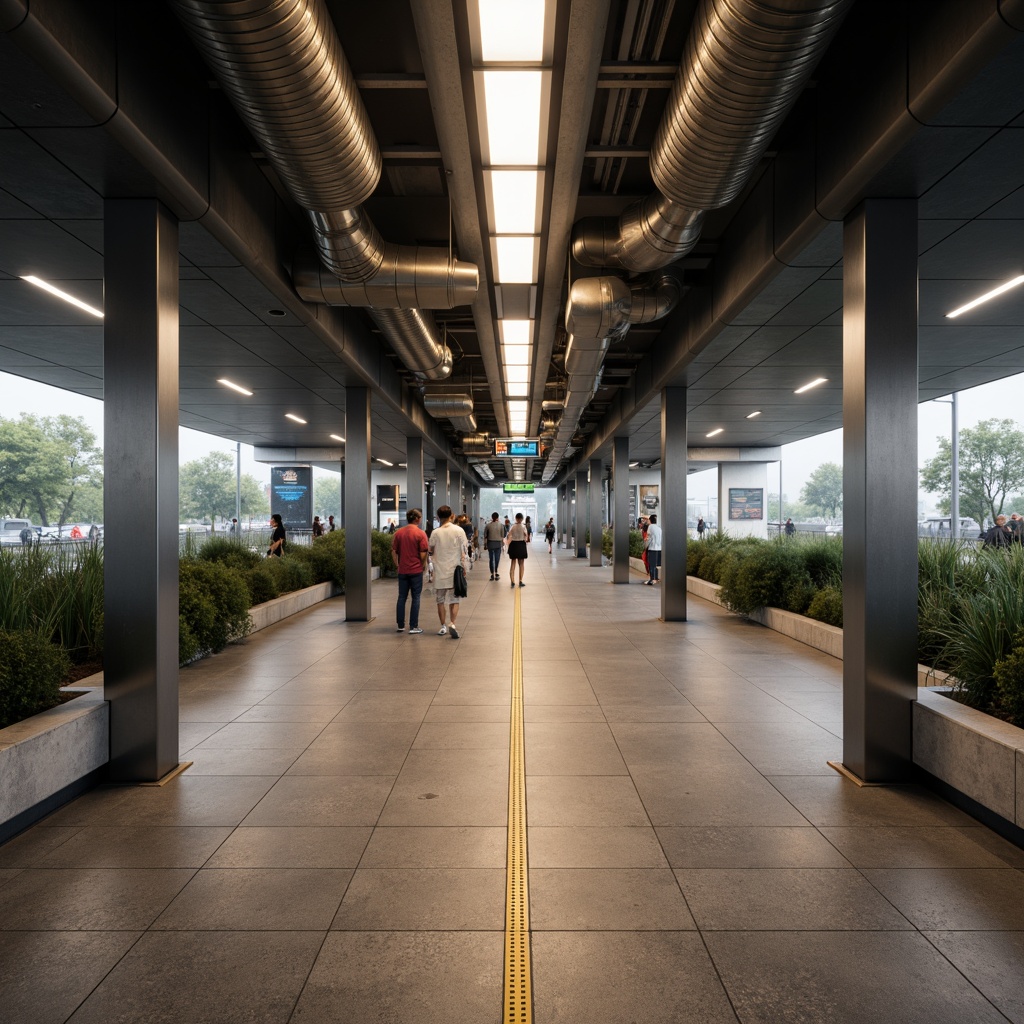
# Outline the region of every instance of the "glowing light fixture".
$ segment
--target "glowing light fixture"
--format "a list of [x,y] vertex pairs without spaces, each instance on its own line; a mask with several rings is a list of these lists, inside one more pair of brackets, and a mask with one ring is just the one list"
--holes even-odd
[[725,428],[716,428],[716,429],[706,434],[706,437],[710,438],[715,436],[723,432]]
[[341,443],[345,443],[345,438],[335,434],[331,434],[328,436],[332,439]]
[[393,463],[381,458],[377,458],[376,461],[388,467],[393,467]]
[[284,416],[294,422],[305,425],[308,421],[294,414],[288,413]]
[[1019,275],[994,289],[984,294],[962,306],[946,314],[946,318],[955,318],[964,313],[1024,283],[1024,275]]
[[794,391],[795,394],[801,394],[828,381],[828,379],[819,377],[802,386]]
[[496,281],[503,284],[526,283],[533,283],[537,280],[535,269],[538,238],[531,236],[499,236],[494,239],[496,259]]
[[752,419],[758,417],[763,413],[759,410],[758,410],[751,413],[746,416],[747,419]]
[[505,368],[505,378],[507,383],[523,385],[527,384],[529,379],[529,368],[525,366],[512,366],[506,363]]
[[217,382],[228,388],[246,396],[252,396],[253,392],[225,378],[218,378]]
[[528,367],[531,362],[531,348],[527,345],[522,346],[502,346],[503,357],[506,367],[513,366],[519,366]]
[[530,344],[531,320],[516,320],[504,319],[499,321],[499,328],[503,344],[509,346]]
[[481,37],[481,55],[484,62],[523,62],[542,61],[544,54],[545,0],[518,0],[514,3],[504,0],[478,0]]
[[629,463],[629,468],[635,468],[639,467],[640,463],[638,461],[634,461]]
[[535,166],[540,163],[541,101],[545,73],[539,70],[486,70],[479,73],[482,79],[487,143],[486,164],[493,166]]
[[485,170],[485,181],[489,181],[492,201],[493,230],[497,234],[534,234],[539,230],[540,208],[541,174],[540,170]]
[[23,280],[98,318],[103,318],[103,312],[95,308],[41,279],[33,275],[21,276]]

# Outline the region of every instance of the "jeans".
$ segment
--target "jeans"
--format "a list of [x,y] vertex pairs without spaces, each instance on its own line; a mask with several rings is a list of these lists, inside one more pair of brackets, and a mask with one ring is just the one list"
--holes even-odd
[[399,574],[398,579],[399,586],[396,613],[397,626],[404,628],[405,620],[405,608],[407,597],[411,591],[412,601],[409,623],[411,628],[418,628],[418,620],[423,581],[422,572],[412,574]]
[[501,543],[489,542],[488,547],[489,562],[490,572],[492,575],[497,574],[501,556]]
[[661,550],[649,550],[647,552],[650,578],[653,580],[659,580],[659,571],[661,560]]

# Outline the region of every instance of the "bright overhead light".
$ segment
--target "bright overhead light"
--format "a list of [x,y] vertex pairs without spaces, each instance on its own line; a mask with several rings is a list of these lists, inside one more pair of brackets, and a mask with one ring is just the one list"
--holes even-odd
[[535,268],[538,238],[531,236],[501,236],[494,239],[496,258],[496,284],[534,283],[537,279]]
[[532,320],[521,320],[503,319],[498,322],[502,342],[507,346],[529,345]]
[[1008,281],[994,289],[984,294],[962,306],[946,314],[946,318],[955,318],[963,313],[972,309],[994,298],[1003,293],[1024,283],[1024,275],[1020,275]]
[[752,412],[745,417],[748,419],[752,419],[758,417],[763,413],[759,410],[757,410]]
[[529,382],[530,371],[528,366],[513,366],[506,363],[505,368],[505,379],[508,384],[515,384],[524,385]]
[[408,468],[406,463],[400,463],[397,465],[401,468]]
[[331,434],[328,436],[332,439],[341,443],[345,443],[345,438],[335,434]]
[[639,461],[634,461],[629,463],[629,468],[636,468],[640,465]]
[[531,363],[531,347],[527,345],[519,346],[508,346],[502,345],[502,352],[503,360],[506,366],[529,366]]
[[485,170],[485,180],[489,180],[492,203],[493,228],[496,234],[535,234],[539,229],[540,186],[541,174],[536,170]]
[[295,422],[303,425],[307,424],[307,420],[303,419],[295,414],[287,413],[285,417]]
[[478,0],[481,36],[481,57],[484,62],[526,62],[543,60],[544,50],[545,0],[518,0],[514,3],[504,0]]
[[706,434],[707,438],[713,437],[723,432],[725,428],[716,428],[716,429]]
[[828,381],[828,379],[819,377],[802,386],[794,391],[795,394],[800,394]]
[[41,279],[33,275],[26,275],[21,278],[27,282],[98,318],[103,318],[103,312],[95,308]]
[[479,73],[483,80],[484,114],[486,125],[487,151],[484,161],[490,166],[537,166],[540,162],[540,142],[542,97],[544,72],[537,70],[486,70]]
[[217,382],[228,388],[246,396],[252,396],[253,392],[225,378],[218,378]]
[[376,461],[388,467],[393,467],[393,463],[386,460],[382,458],[377,458]]

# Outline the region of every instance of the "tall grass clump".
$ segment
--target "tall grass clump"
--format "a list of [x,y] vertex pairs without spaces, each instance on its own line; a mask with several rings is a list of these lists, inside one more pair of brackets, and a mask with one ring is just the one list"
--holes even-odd
[[748,614],[756,609],[768,606],[786,608],[794,601],[802,606],[798,610],[803,611],[811,596],[803,597],[810,589],[810,583],[801,550],[781,540],[754,544],[737,543],[721,573],[721,599],[726,606],[735,611]]

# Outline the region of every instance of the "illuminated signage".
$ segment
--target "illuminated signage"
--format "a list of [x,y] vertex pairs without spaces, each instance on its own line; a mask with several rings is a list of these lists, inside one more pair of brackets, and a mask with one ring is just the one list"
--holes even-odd
[[310,529],[312,517],[312,468],[308,466],[271,467],[271,478],[272,512],[281,514],[285,527],[293,529]]
[[494,457],[523,458],[539,458],[539,439],[519,439],[506,438],[494,440]]
[[535,486],[533,483],[521,482],[507,482],[503,484],[503,493],[508,494],[516,493],[531,494],[535,493]]

